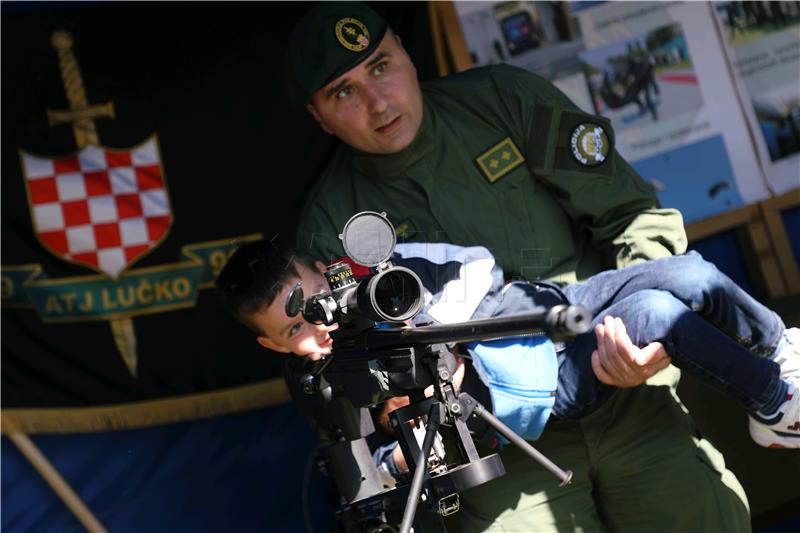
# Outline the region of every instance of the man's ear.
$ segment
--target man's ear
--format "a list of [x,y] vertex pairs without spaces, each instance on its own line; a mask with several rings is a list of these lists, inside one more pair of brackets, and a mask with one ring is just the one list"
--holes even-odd
[[318,123],[325,133],[332,134],[332,131],[327,127],[322,118],[314,106],[312,102],[306,105],[306,109],[313,117]]
[[327,267],[324,262],[319,261],[314,261],[314,265],[317,269],[319,273],[323,274],[327,271]]
[[281,353],[290,353],[290,350],[284,347],[277,344],[266,336],[257,336],[257,342],[264,348]]

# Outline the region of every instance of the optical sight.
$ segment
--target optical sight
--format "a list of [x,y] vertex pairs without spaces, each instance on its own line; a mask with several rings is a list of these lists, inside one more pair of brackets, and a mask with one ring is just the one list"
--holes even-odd
[[295,316],[300,312],[308,322],[329,325],[339,322],[343,337],[349,333],[356,334],[372,326],[376,322],[403,323],[417,315],[423,307],[423,286],[418,276],[408,268],[392,265],[390,261],[396,242],[394,229],[384,213],[365,211],[356,215],[349,220],[339,237],[342,241],[345,251],[352,261],[363,266],[374,268],[374,274],[363,280],[357,281],[349,263],[342,261],[330,265],[324,273],[331,292],[320,291],[305,299],[300,283],[292,289],[287,299],[285,309],[288,316]]
[[[396,243],[394,228],[384,212],[364,211],[350,218],[339,237],[347,254],[354,264],[370,267],[370,275],[357,281],[349,262],[331,264],[325,273],[329,288],[306,297],[299,282],[290,292],[285,304],[286,313],[319,324],[340,324],[332,333],[332,353],[319,360],[287,356],[283,373],[293,400],[309,418],[325,444],[323,465],[333,478],[344,505],[336,511],[337,522],[345,533],[382,533],[390,531],[425,533],[444,531],[442,518],[460,509],[460,493],[506,473],[498,454],[479,455],[466,421],[478,418],[548,470],[563,485],[570,483],[572,472],[562,470],[509,428],[467,392],[458,390],[453,380],[455,357],[448,346],[458,343],[543,333],[553,340],[567,340],[587,331],[592,318],[586,309],[575,305],[558,305],[529,313],[448,324],[379,328],[376,323],[404,324],[423,309],[425,289],[415,272],[390,262]],[[399,481],[394,487],[384,486],[365,439],[376,431],[368,408],[388,398],[408,395],[409,404],[388,414],[408,469],[408,481]],[[423,442],[419,443],[412,428],[419,423],[426,427]],[[433,396],[427,397],[424,390],[433,388]]]

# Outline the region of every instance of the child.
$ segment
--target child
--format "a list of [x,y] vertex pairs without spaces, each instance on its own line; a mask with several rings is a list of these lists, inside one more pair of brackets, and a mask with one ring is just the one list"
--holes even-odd
[[[476,370],[491,392],[494,413],[527,440],[537,439],[548,419],[579,419],[596,410],[614,392],[596,354],[598,350],[617,351],[637,361],[642,352],[654,352],[665,348],[675,366],[696,374],[730,394],[749,410],[751,436],[760,446],[800,448],[800,330],[786,329],[777,314],[760,304],[695,252],[656,260],[622,269],[603,272],[582,283],[562,287],[551,282],[505,282],[502,271],[485,247],[463,247],[440,243],[397,244],[392,262],[414,270],[431,293],[422,312],[414,318],[415,323],[453,323],[473,319],[519,314],[562,303],[581,304],[592,313],[594,329],[558,346],[543,337],[526,337],[468,344]],[[229,311],[256,334],[258,343],[271,350],[319,359],[332,352],[334,326],[308,324],[301,316],[287,317],[284,307],[289,291],[300,281],[306,295],[329,289],[323,274],[326,265],[299,256],[291,250],[262,240],[244,245],[234,253],[217,279],[217,286]]]

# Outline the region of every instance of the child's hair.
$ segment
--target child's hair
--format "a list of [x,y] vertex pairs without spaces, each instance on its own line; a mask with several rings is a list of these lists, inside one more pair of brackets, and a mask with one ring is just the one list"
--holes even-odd
[[290,246],[263,239],[243,244],[230,257],[217,278],[215,284],[225,307],[234,317],[258,335],[265,334],[251,318],[254,314],[272,303],[291,278],[300,276],[297,266],[315,269],[313,262],[307,257],[300,255]]

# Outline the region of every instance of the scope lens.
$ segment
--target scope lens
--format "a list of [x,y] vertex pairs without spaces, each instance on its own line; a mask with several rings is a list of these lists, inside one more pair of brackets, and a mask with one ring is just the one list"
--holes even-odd
[[394,267],[376,276],[371,285],[370,298],[373,308],[382,320],[401,321],[411,318],[417,314],[422,306],[422,285],[418,278],[413,272],[401,267]]

